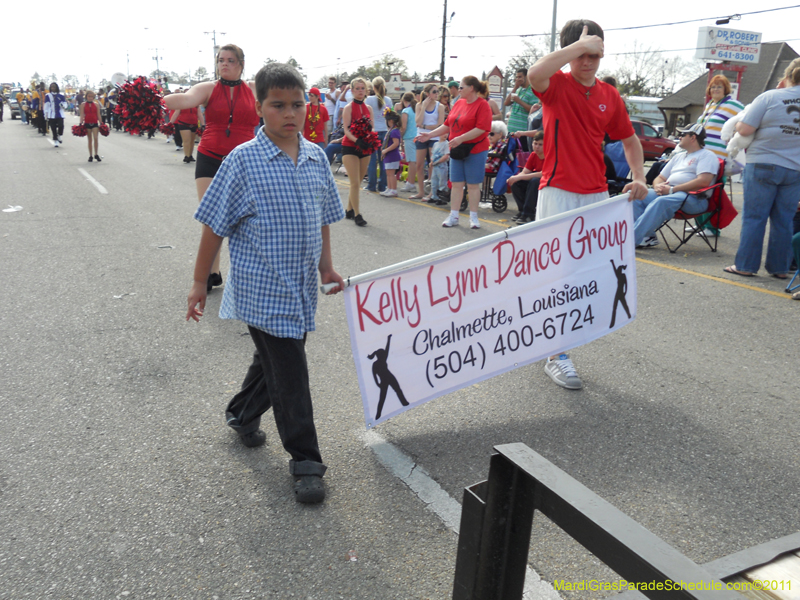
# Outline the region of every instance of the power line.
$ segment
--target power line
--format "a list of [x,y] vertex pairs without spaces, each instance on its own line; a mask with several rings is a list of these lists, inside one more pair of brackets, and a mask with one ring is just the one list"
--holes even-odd
[[308,67],[311,69],[321,69],[336,66],[339,64],[350,64],[382,56],[403,50],[426,44],[431,42],[441,40],[441,35],[424,41],[400,48],[389,50],[376,54],[346,61],[342,61],[335,63],[312,67]]
[[[606,29],[603,31],[621,31],[668,26],[698,22],[731,18],[732,14],[720,16],[656,24],[625,27]],[[448,36],[454,38],[467,38],[471,39],[478,38],[495,38],[518,37],[522,38],[529,37],[542,37],[551,35],[549,32],[547,33],[511,34],[485,35],[454,35]],[[735,14],[738,17],[776,11],[791,9],[796,8],[800,8],[800,5],[787,6]]]

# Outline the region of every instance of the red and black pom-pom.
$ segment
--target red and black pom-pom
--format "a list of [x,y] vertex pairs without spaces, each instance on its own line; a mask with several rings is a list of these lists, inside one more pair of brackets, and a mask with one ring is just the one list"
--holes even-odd
[[99,132],[103,137],[107,137],[108,136],[110,131],[108,125],[104,123],[103,123],[99,125]]
[[356,138],[364,141],[359,145],[368,155],[381,147],[381,141],[376,133],[372,130],[372,126],[368,116],[362,116],[351,123],[349,130]]
[[163,134],[167,136],[174,135],[175,131],[174,123],[167,122],[162,125],[159,129]]
[[131,82],[127,82],[121,87],[115,112],[120,116],[120,121],[124,129],[130,133],[137,135],[142,132],[154,131],[158,129],[162,119],[162,96],[156,84],[148,81],[146,77],[140,76]]
[[73,125],[72,128],[72,134],[77,137],[85,137],[87,134],[86,128],[83,125],[79,124],[77,125]]

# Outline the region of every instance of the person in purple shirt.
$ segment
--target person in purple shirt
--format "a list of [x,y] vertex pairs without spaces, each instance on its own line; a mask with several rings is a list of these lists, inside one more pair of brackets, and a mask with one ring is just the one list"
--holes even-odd
[[397,196],[397,183],[396,172],[400,167],[401,156],[399,148],[402,135],[399,128],[400,120],[400,116],[393,110],[388,110],[385,116],[385,120],[389,130],[386,134],[383,141],[383,148],[381,154],[381,161],[383,161],[387,177],[387,189],[380,193],[381,196],[389,197],[393,197]]

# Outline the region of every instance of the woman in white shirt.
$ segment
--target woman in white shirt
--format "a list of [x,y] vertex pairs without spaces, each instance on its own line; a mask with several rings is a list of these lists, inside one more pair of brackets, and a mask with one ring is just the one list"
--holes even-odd
[[[445,113],[444,106],[438,101],[440,90],[436,84],[428,84],[423,90],[420,103],[416,105],[416,120],[417,130],[419,135],[435,130],[443,124],[445,119]],[[425,164],[430,149],[438,140],[438,136],[423,142],[419,141],[415,142],[416,150],[417,180],[417,194],[410,196],[410,199],[424,199]]]
[[[385,110],[392,107],[392,100],[386,95],[385,80],[379,76],[372,80],[374,94],[367,97],[364,103],[372,108],[373,120],[373,129],[382,141],[388,130],[384,114]],[[373,152],[371,156],[367,171],[368,175],[368,184],[364,189],[371,192],[384,192],[387,187],[387,179],[383,162],[380,156],[380,152]],[[380,164],[380,176],[379,181],[376,170]]]

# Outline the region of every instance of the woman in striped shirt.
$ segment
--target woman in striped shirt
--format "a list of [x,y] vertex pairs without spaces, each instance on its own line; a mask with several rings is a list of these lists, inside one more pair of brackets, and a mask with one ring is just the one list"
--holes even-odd
[[[706,96],[711,98],[697,122],[703,126],[706,132],[705,148],[712,151],[718,158],[728,159],[727,144],[721,138],[721,130],[726,121],[735,116],[745,107],[731,96],[731,83],[724,75],[718,74],[711,78],[706,91]],[[703,233],[710,236],[719,236],[719,230],[707,225]],[[697,219],[699,224],[702,219]]]

